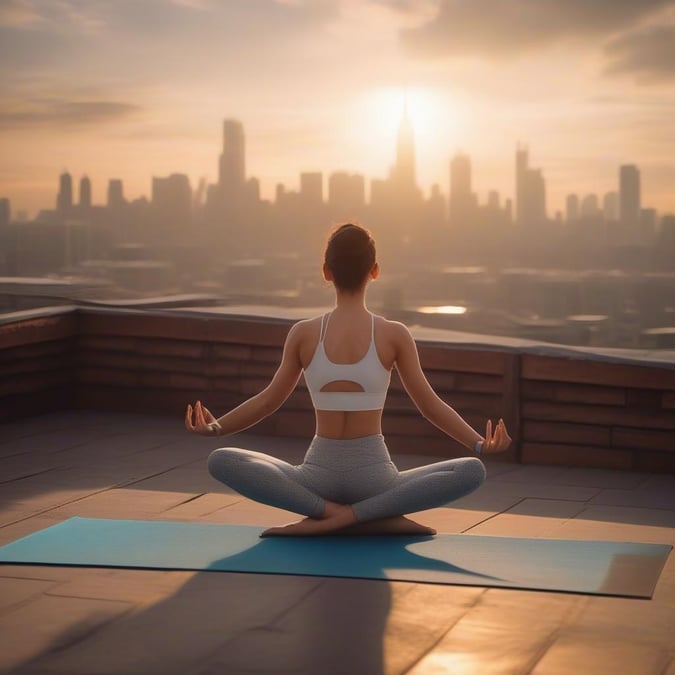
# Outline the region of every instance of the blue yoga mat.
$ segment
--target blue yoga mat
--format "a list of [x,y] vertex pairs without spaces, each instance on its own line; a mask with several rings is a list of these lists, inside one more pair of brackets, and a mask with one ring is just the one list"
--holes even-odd
[[0,562],[9,563],[238,572],[365,578],[418,582],[513,588],[650,598],[672,546],[668,545],[612,542],[512,538],[470,535],[439,535],[434,537],[366,536],[258,538],[264,528],[244,526],[180,522],[95,519],[75,517],[1,547]]

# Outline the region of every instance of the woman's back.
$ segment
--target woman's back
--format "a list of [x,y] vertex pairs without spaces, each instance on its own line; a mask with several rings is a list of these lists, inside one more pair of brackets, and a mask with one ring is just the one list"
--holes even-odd
[[349,439],[381,433],[381,416],[391,371],[395,360],[395,348],[387,320],[373,315],[362,306],[358,308],[337,308],[329,314],[303,323],[303,334],[299,342],[299,357],[316,411],[316,434],[328,438]]

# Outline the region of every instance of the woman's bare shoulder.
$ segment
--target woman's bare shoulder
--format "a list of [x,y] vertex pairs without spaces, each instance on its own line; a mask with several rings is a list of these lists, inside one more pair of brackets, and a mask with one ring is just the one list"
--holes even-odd
[[376,315],[376,320],[379,324],[380,330],[388,337],[392,339],[405,339],[410,336],[410,332],[407,326],[403,323],[399,321],[389,320],[384,317]]

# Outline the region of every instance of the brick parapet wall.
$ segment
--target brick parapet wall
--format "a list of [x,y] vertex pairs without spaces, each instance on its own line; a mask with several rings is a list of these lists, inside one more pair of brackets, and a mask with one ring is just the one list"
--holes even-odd
[[[262,389],[269,381],[281,357],[281,348],[292,321],[266,318],[82,309],[0,325],[0,419],[72,407],[182,415],[187,402],[199,398],[220,413]],[[419,348],[422,365],[437,393],[478,429],[482,429],[487,417],[504,417],[515,440],[513,449],[500,458],[535,463],[675,472],[675,445],[671,441],[675,427],[675,369],[659,365],[597,360],[588,355],[546,356],[521,350],[482,346],[463,347],[437,342],[420,341]],[[419,415],[394,374],[382,425],[391,450],[452,457],[465,452]],[[309,396],[302,382],[279,412],[257,425],[256,432],[309,437],[313,433],[314,419]]]

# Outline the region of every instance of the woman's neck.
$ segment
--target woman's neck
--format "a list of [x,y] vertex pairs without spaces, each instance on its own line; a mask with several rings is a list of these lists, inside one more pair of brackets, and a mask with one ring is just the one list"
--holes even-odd
[[368,311],[366,306],[365,297],[365,287],[363,290],[352,293],[347,293],[343,291],[336,291],[336,309],[349,311],[351,312]]

